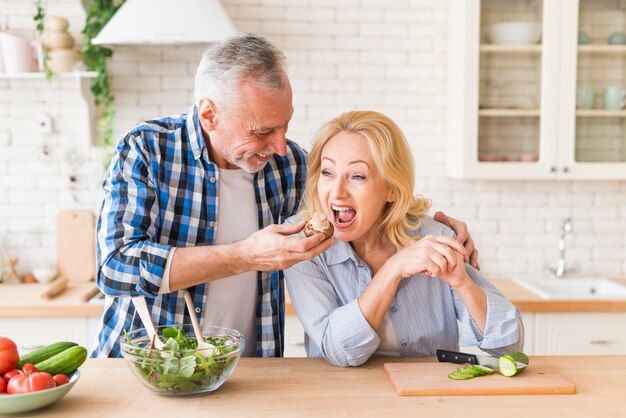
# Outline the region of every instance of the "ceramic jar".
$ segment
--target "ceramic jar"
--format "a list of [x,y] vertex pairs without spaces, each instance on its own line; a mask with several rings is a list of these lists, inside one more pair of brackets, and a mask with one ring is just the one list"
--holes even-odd
[[73,49],[75,42],[72,36],[68,33],[69,23],[66,18],[57,16],[48,16],[44,22],[44,31],[42,35],[42,46],[46,49],[48,57],[47,66],[54,72],[69,72],[73,70],[74,65],[77,61],[79,57],[77,52]]

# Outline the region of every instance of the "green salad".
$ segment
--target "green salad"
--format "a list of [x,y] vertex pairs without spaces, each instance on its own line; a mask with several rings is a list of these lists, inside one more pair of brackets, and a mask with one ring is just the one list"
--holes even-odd
[[223,356],[237,350],[239,344],[230,337],[226,336],[217,338],[207,337],[203,339],[216,347],[212,352],[196,352],[197,340],[193,337],[189,337],[182,329],[175,327],[171,327],[162,329],[162,334],[157,337],[163,341],[164,345],[162,350],[152,349],[153,345],[145,346],[133,344],[126,330],[125,335],[128,345],[134,348],[128,351],[132,356],[136,357],[134,363],[139,373],[149,384],[162,391],[175,392],[197,392],[212,386],[219,385],[223,374],[227,375],[239,356]]

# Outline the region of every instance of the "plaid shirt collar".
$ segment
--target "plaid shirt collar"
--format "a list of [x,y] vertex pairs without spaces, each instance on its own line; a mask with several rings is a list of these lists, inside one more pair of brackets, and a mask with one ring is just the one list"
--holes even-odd
[[206,146],[203,135],[198,113],[197,107],[194,103],[189,109],[186,118],[186,128],[191,149],[193,153],[195,160],[197,160],[201,157]]

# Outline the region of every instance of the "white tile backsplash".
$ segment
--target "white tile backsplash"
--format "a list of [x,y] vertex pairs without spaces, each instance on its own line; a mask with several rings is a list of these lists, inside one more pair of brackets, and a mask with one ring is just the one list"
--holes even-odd
[[[544,265],[556,263],[558,232],[562,217],[571,216],[574,229],[568,240],[568,262],[579,262],[584,270],[626,277],[626,181],[464,181],[445,178],[447,38],[447,1],[430,0],[397,1],[371,0],[315,0],[221,0],[239,30],[262,32],[286,53],[294,92],[295,111],[288,135],[308,148],[313,134],[324,121],[350,109],[375,109],[393,117],[408,137],[416,162],[416,192],[433,199],[433,212],[440,209],[467,222],[480,251],[480,267],[490,276],[511,277],[517,275],[541,274]],[[11,252],[21,255],[21,270],[25,271],[41,257],[54,258],[54,227],[57,210],[69,207],[86,207],[97,211],[100,205],[103,168],[101,149],[90,146],[84,122],[86,111],[73,79],[53,80],[0,79],[0,216],[0,232]],[[115,134],[116,138],[142,120],[186,111],[193,99],[193,78],[202,47],[118,47],[109,66],[117,110]],[[0,11],[9,31],[35,38],[32,3],[19,0],[0,0]],[[48,14],[69,17],[71,34],[80,42],[84,15],[78,0],[46,0]],[[54,134],[44,136],[37,131],[36,119],[42,111],[53,116]],[[526,71],[511,71],[508,76],[527,77]],[[77,182],[70,182],[69,175],[77,175]],[[43,155],[44,144],[49,148],[49,155]]]

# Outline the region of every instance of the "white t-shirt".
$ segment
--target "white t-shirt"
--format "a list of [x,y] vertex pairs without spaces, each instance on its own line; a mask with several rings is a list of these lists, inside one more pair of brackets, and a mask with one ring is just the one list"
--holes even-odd
[[[236,329],[244,333],[246,340],[246,348],[243,356],[253,356],[256,351],[256,321],[257,289],[257,271],[251,271],[207,283],[207,301],[205,305],[203,325],[218,325]],[[218,215],[216,244],[229,244],[245,239],[258,230],[258,216],[254,185],[254,174],[248,173],[241,169],[233,170],[219,169],[218,208]]]
[[[243,333],[246,339],[246,346],[243,356],[253,356],[256,352],[256,317],[257,293],[257,271],[252,271],[213,281],[206,283],[206,299],[201,325],[204,335],[209,324],[236,329]],[[219,182],[218,191],[218,214],[215,244],[228,244],[243,240],[258,230],[258,216],[254,185],[254,175],[240,169],[234,170],[218,169]],[[159,293],[169,292],[169,272],[174,251],[170,251]]]

